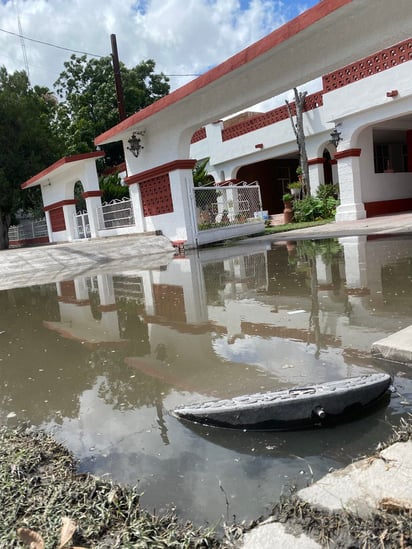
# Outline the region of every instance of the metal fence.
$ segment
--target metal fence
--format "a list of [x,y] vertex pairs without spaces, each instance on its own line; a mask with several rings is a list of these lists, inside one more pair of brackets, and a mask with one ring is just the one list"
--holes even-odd
[[134,225],[134,217],[131,199],[126,197],[123,199],[115,199],[108,203],[104,203],[98,210],[99,229],[108,229],[124,227]]
[[19,225],[14,225],[9,228],[8,236],[10,241],[18,241],[29,240],[48,236],[47,224],[45,218],[38,220],[34,220],[24,219],[20,221]]
[[198,187],[194,189],[197,218],[197,225],[199,231],[242,224],[250,221],[254,221],[258,218],[266,218],[268,212],[263,212],[261,199],[260,188],[257,182],[250,183],[242,182],[230,185],[209,187],[209,186]]
[[77,212],[74,217],[75,219],[75,227],[77,235],[77,238],[91,238],[91,233],[90,229],[88,211],[83,211],[81,212]]

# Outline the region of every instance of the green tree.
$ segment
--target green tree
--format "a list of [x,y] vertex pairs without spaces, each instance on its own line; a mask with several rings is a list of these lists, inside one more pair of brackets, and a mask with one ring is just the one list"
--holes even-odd
[[39,211],[41,204],[40,192],[38,188],[22,191],[19,185],[58,159],[62,151],[62,142],[52,129],[52,122],[55,116],[57,104],[56,99],[47,88],[35,86],[31,88],[27,75],[24,71],[18,71],[13,74],[9,75],[5,67],[0,67],[0,249],[8,248],[8,230],[17,211]]
[[[69,61],[64,63],[65,69],[55,83],[56,91],[61,100],[58,109],[58,128],[65,141],[68,155],[86,152],[94,149],[94,138],[119,122],[114,73],[110,56],[87,60],[87,56],[80,56],[72,55]],[[124,64],[120,63],[120,69],[124,98],[126,115],[129,116],[168,94],[170,89],[167,77],[162,73],[158,74],[154,72],[155,62],[149,59],[130,69],[126,68]],[[106,165],[113,165],[122,161],[123,157],[122,147],[117,144],[111,144],[104,147],[106,154]]]

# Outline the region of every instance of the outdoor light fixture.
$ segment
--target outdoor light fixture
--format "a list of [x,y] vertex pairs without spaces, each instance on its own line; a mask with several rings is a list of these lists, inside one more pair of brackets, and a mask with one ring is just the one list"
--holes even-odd
[[133,155],[137,158],[139,156],[140,152],[144,147],[141,144],[141,138],[137,136],[142,136],[146,133],[143,131],[137,131],[132,133],[132,135],[128,142],[130,146],[126,148],[131,151]]
[[336,147],[337,147],[339,143],[342,139],[341,136],[341,132],[338,131],[336,126],[330,134],[331,138],[330,142]]

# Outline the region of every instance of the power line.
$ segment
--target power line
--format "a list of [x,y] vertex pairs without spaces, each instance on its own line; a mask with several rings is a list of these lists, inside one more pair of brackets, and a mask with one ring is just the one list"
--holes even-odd
[[106,56],[93,53],[77,50],[57,45],[52,43],[31,38],[24,36],[21,34],[16,33],[0,28],[0,31],[20,38],[29,41],[52,47],[63,50],[76,53],[83,54],[95,57],[101,58]]
[[[82,54],[94,57],[100,58],[107,57],[102,55],[97,54],[69,48],[61,46],[48,42],[32,38],[27,37],[17,33],[0,28],[0,31],[10,35],[18,37],[21,40],[25,40],[44,45],[51,47],[70,52]],[[201,75],[198,73],[190,73],[188,74],[165,74],[165,76],[170,77],[196,77]]]

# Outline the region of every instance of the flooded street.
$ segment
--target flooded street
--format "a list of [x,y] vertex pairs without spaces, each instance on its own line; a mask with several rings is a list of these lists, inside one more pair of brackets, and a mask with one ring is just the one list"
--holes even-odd
[[[114,271],[42,285],[0,291],[0,419],[10,427],[24,420],[55,434],[78,458],[80,469],[139,486],[144,507],[158,512],[173,505],[180,516],[200,523],[218,524],[221,520],[252,519],[268,512],[275,501],[293,486],[301,487],[373,450],[378,442],[386,438],[402,416],[412,411],[412,371],[406,366],[370,357],[371,344],[412,324],[412,238],[404,236],[383,237],[352,236],[336,239],[277,243],[258,239],[237,246],[209,248],[190,252],[156,269]],[[396,392],[387,406],[358,421],[330,429],[284,433],[231,431],[184,424],[169,414],[172,409],[186,403],[335,380],[383,370],[393,375]]]

